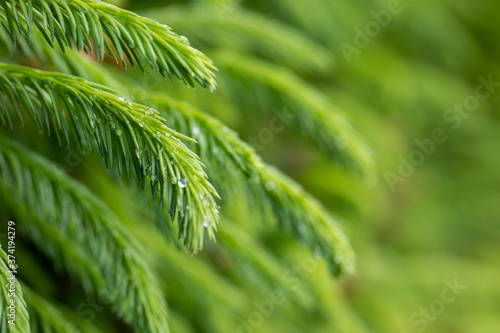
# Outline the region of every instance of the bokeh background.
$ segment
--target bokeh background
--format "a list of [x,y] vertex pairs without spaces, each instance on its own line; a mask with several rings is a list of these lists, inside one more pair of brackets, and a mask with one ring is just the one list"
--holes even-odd
[[[284,131],[276,134],[274,140],[258,152],[268,161],[288,173],[325,204],[342,222],[358,255],[357,277],[338,280],[331,279],[326,271],[319,269],[304,278],[317,303],[312,311],[299,304],[283,304],[254,332],[497,332],[500,328],[500,261],[499,203],[500,196],[499,119],[500,91],[494,91],[469,112],[450,111],[470,101],[480,83],[478,76],[500,82],[499,52],[500,48],[499,4],[494,1],[401,1],[397,7],[392,1],[285,0],[232,2],[212,1],[212,13],[195,2],[180,2],[152,15],[189,37],[193,45],[210,54],[226,50],[240,54],[253,53],[295,73],[347,113],[353,125],[365,138],[373,150],[377,171],[373,180],[363,181],[350,176]],[[257,92],[248,84],[248,97],[251,101],[236,99],[234,108],[251,116],[247,117],[231,109],[224,120],[240,132],[243,139],[248,139],[268,124],[264,121],[250,121],[257,108],[279,109],[291,101],[267,99],[266,92]],[[435,144],[435,150],[406,177],[396,178],[403,159],[409,161],[411,153],[420,150],[415,140],[422,142],[431,139],[435,129],[442,129],[447,140]],[[438,301],[447,285],[444,280],[457,281],[468,288],[442,310]],[[271,23],[314,45],[309,46],[273,30]],[[395,8],[390,17],[377,27],[376,17]],[[275,44],[259,37],[259,32],[283,40]],[[231,84],[219,79],[220,91],[231,90]],[[250,292],[257,301],[268,299],[266,294]],[[214,102],[213,112],[224,115],[224,110]],[[306,259],[296,259],[284,265],[290,267]],[[222,77],[230,71],[223,66],[219,66]],[[368,38],[361,37],[358,29],[369,32]],[[431,307],[428,318],[419,311]],[[206,109],[208,103],[200,100],[200,105]],[[245,273],[240,272],[239,278],[246,281]],[[255,22],[244,25],[246,19]]]
[[[251,143],[262,157],[298,181],[339,219],[357,254],[357,273],[352,277],[333,278],[322,260],[314,260],[314,253],[255,218],[254,213],[236,200],[222,209],[240,228],[222,224],[218,244],[209,243],[198,256],[183,255],[137,221],[150,219],[138,206],[140,199],[110,180],[97,157],[88,156],[69,173],[87,182],[140,236],[168,261],[150,258],[161,275],[170,309],[172,332],[271,332],[275,333],[326,332],[364,333],[368,332],[491,333],[500,331],[500,171],[500,82],[500,4],[491,0],[390,1],[378,0],[233,0],[163,1],[116,1],[115,3],[171,26],[173,30],[187,36],[193,46],[210,56],[218,68],[218,91],[210,93],[143,77],[138,71],[129,73],[142,88],[163,91],[215,115]],[[340,107],[371,148],[376,166],[372,174],[362,179],[341,168],[296,137],[287,126],[265,142],[254,142],[263,128],[268,128],[274,113],[295,107],[321,106],[323,102]],[[62,293],[75,294],[69,308],[78,308],[84,298],[70,287],[54,285],[48,272],[33,270],[33,277],[24,277],[29,284],[43,288],[55,298]],[[92,321],[111,333],[127,331],[121,324],[107,320],[106,310],[96,311]],[[480,100],[473,97],[484,80],[494,82],[480,91],[490,95]],[[446,292],[449,283],[467,287],[463,290]],[[439,143],[433,139],[435,131],[441,131]],[[276,293],[283,293],[278,302],[272,300]],[[27,251],[22,262],[32,260]],[[269,83],[276,79],[278,88]]]

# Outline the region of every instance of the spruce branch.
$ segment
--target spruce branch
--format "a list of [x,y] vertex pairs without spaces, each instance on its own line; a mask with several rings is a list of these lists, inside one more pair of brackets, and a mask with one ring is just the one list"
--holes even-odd
[[67,269],[81,280],[87,292],[105,290],[111,307],[122,318],[141,332],[168,332],[166,306],[162,293],[154,276],[144,261],[144,251],[137,241],[124,227],[115,215],[91,193],[86,188],[72,180],[60,170],[38,155],[9,140],[2,138],[0,146],[0,187],[3,200],[9,202],[16,213],[23,215],[23,230],[56,263],[64,263]]
[[[163,116],[171,121],[173,126],[181,132],[197,140],[198,144],[191,146],[207,165],[207,170],[213,182],[230,198],[237,192],[243,192],[249,207],[258,207],[259,211],[266,212],[270,207],[282,230],[292,234],[296,239],[306,242],[315,253],[325,257],[334,273],[350,273],[354,271],[354,255],[344,234],[338,224],[318,201],[306,192],[296,183],[273,168],[264,164],[253,148],[239,139],[236,133],[232,131],[218,120],[198,110],[186,103],[179,102],[162,94],[150,92],[135,86],[131,91],[139,102],[156,106]],[[61,68],[65,67],[72,72],[97,80],[101,83],[122,90],[129,90],[123,85],[128,79],[114,76],[102,66],[98,66],[81,56],[75,57],[64,56],[56,60],[55,65]],[[367,173],[371,172],[369,162],[363,167]],[[172,232],[172,228],[167,228],[167,232]],[[355,144],[360,139],[355,138]]]
[[69,143],[70,134],[76,137],[81,146],[87,149],[96,143],[107,167],[117,163],[120,174],[124,169],[128,174],[131,162],[140,181],[143,185],[149,179],[154,199],[159,195],[162,204],[167,202],[168,211],[173,221],[178,223],[180,232],[179,236],[190,251],[197,252],[203,246],[203,235],[205,230],[213,239],[218,217],[218,209],[213,198],[218,194],[208,181],[198,157],[183,144],[179,139],[193,140],[168,128],[156,110],[126,100],[108,88],[79,78],[57,73],[44,72],[19,66],[0,64],[0,121],[5,124],[13,124],[9,105],[23,122],[22,110],[26,110],[39,130],[55,134],[60,143],[64,141]]
[[334,274],[354,273],[354,254],[345,235],[338,224],[318,201],[310,195],[298,184],[272,167],[265,164],[250,146],[239,139],[237,134],[218,120],[198,110],[186,103],[180,102],[159,94],[136,90],[138,98],[142,98],[149,103],[156,106],[159,111],[174,122],[176,128],[196,139],[199,144],[193,147],[207,164],[207,170],[219,187],[221,191],[225,191],[227,199],[233,197],[234,193],[244,192],[247,203],[253,208],[257,207],[262,212],[271,209],[282,230],[292,235],[297,239],[304,242],[319,256],[324,256]]
[[[29,315],[27,308],[26,302],[23,295],[23,291],[17,277],[14,281],[10,279],[12,276],[11,272],[13,271],[17,273],[15,268],[10,267],[7,254],[1,246],[0,249],[0,333],[29,333],[31,332],[30,328]],[[15,303],[15,325],[7,323],[10,319],[6,314],[10,314],[8,307],[12,304],[13,299]],[[12,282],[15,286],[15,292],[10,291],[11,287],[10,286]]]
[[63,51],[76,45],[76,49],[92,52],[101,60],[104,56],[106,51],[116,62],[120,61],[126,68],[126,59],[132,64],[137,63],[144,72],[147,65],[164,76],[176,77],[192,87],[196,81],[203,87],[213,90],[216,85],[212,71],[216,69],[210,60],[203,54],[190,46],[187,39],[174,33],[169,27],[104,2],[93,0],[35,0],[25,1],[21,0],[11,1],[1,0],[1,6],[0,19],[3,26],[10,34],[11,38],[15,43],[18,35],[23,35],[32,40],[35,27],[39,30],[49,44],[53,47],[56,42]]

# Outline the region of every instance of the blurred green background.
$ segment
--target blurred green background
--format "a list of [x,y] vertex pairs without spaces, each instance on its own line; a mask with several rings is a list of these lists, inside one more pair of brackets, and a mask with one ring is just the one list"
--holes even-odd
[[[375,179],[365,182],[353,178],[284,132],[277,133],[274,140],[259,152],[269,162],[279,167],[301,183],[341,219],[358,256],[358,272],[355,278],[333,280],[320,268],[304,278],[314,291],[315,300],[322,310],[306,311],[302,305],[281,304],[265,322],[250,332],[497,332],[500,328],[500,267],[499,263],[500,235],[498,224],[500,217],[500,159],[497,152],[500,145],[500,91],[494,91],[471,112],[448,111],[470,101],[480,83],[478,76],[500,82],[500,28],[499,24],[500,6],[496,1],[401,1],[395,13],[390,13],[391,1],[286,0],[233,2],[213,0],[212,5],[216,13],[182,2],[153,15],[189,37],[193,45],[210,55],[224,49],[255,53],[295,72],[348,114],[353,125],[366,139],[372,148],[378,169]],[[246,13],[271,21],[316,44],[327,56],[291,42],[288,49],[273,51],[273,45],[248,37],[252,32],[237,28]],[[398,176],[401,159],[409,160],[412,153],[421,150],[415,141],[428,142],[434,130],[441,128],[447,140],[435,144],[435,149],[408,177],[398,178],[391,186],[386,178]],[[247,139],[258,133],[265,121],[251,121],[235,112],[224,118]],[[446,286],[445,279],[468,287],[452,303],[439,303]],[[249,89],[247,93],[258,101],[248,103],[264,109],[283,108],[279,101],[272,101]],[[264,293],[250,297],[260,302],[270,298]],[[279,38],[279,34],[268,30],[263,32]],[[229,88],[220,80],[220,91]],[[372,24],[382,17],[384,24]],[[246,316],[257,308],[250,306]],[[360,37],[360,29],[368,38]],[[220,77],[226,74],[221,66]],[[199,102],[206,109],[206,102]]]
[[[258,153],[297,180],[341,219],[358,256],[358,272],[354,278],[332,280],[322,267],[303,277],[312,290],[317,305],[310,312],[301,305],[282,304],[258,327],[246,328],[249,332],[498,332],[500,330],[500,91],[494,91],[474,107],[476,88],[481,84],[480,77],[500,83],[500,5],[495,1],[338,1],[338,0],[213,1],[181,2],[168,6],[164,12],[146,12],[188,36],[194,46],[211,56],[223,49],[238,53],[253,53],[300,75],[313,89],[321,90],[331,102],[345,110],[354,126],[372,147],[378,170],[374,180],[360,181],[341,170],[286,132],[276,133],[274,140]],[[289,101],[266,99],[266,92],[255,92],[249,83],[247,92],[255,100],[242,102],[237,100],[235,107],[251,115],[247,118],[237,112],[225,112],[213,102],[213,111],[241,133],[244,140],[256,135],[267,121],[253,121],[251,108],[282,109]],[[315,44],[314,49],[271,30],[271,26],[258,32],[240,27],[247,14],[257,21],[248,24],[258,31],[258,18],[290,30],[290,33]],[[426,142],[433,137],[433,130],[442,129],[444,142],[436,142],[433,152],[425,156],[421,164],[417,150],[425,153],[414,141]],[[447,286],[445,280],[468,287],[449,304],[440,300]],[[409,161],[411,156],[420,164],[406,178],[399,174],[403,159]],[[258,33],[267,34],[282,40],[279,44],[259,40]],[[221,78],[220,87],[210,101],[232,87]],[[236,319],[237,325],[256,309],[255,304]],[[259,302],[269,299],[269,294],[248,292]],[[286,264],[291,269],[304,258]],[[212,11],[197,6],[211,4]],[[215,62],[225,77],[225,67]],[[206,99],[198,103],[207,109]]]
[[[498,227],[500,216],[500,112],[500,3],[490,0],[393,1],[371,0],[254,0],[142,1],[114,2],[172,27],[174,31],[187,36],[193,46],[210,56],[218,68],[218,91],[209,93],[146,78],[137,72],[129,72],[143,88],[162,91],[214,114],[253,145],[262,157],[298,181],[340,220],[357,254],[357,274],[351,277],[332,279],[324,262],[315,259],[311,251],[256,221],[243,203],[223,207],[227,215],[246,231],[242,236],[234,225],[221,223],[220,242],[208,244],[202,253],[194,258],[176,251],[153,232],[133,223],[138,219],[155,219],[134,205],[139,199],[110,181],[96,157],[89,156],[72,175],[85,181],[149,244],[168,261],[151,258],[165,285],[173,332],[338,332],[355,333],[374,332],[483,333],[500,331],[500,231]],[[322,98],[342,109],[373,151],[377,171],[363,180],[340,168],[284,128],[264,144],[253,140],[268,125],[274,114],[303,103],[315,103]],[[271,87],[268,80],[233,68],[237,65],[252,71],[261,60],[265,65],[263,70],[282,78],[292,93]],[[127,331],[119,324],[107,322],[103,312],[97,312],[95,322],[110,331]],[[27,281],[50,290],[41,272]],[[296,79],[307,93],[298,97],[289,77]],[[473,97],[484,80],[494,82],[480,91],[485,98]],[[467,289],[446,292],[456,282]],[[76,308],[83,298],[75,295],[71,308]],[[52,295],[63,292],[52,286]]]

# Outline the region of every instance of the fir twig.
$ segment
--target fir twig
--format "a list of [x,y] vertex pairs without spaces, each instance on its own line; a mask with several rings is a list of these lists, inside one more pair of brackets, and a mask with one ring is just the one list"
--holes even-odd
[[10,203],[16,213],[23,217],[23,229],[41,249],[57,263],[64,263],[67,269],[81,280],[87,292],[107,291],[106,296],[115,312],[139,332],[167,332],[168,328],[165,302],[157,281],[144,261],[144,252],[132,235],[123,226],[114,214],[84,187],[69,178],[60,170],[38,155],[9,140],[0,138],[0,192],[4,201]]
[[10,108],[14,110],[18,118],[23,122],[22,109],[26,111],[33,120],[39,131],[52,132],[60,142],[70,142],[69,135],[74,135],[81,146],[87,149],[96,143],[107,167],[117,163],[120,174],[124,169],[128,173],[131,162],[142,184],[150,180],[154,198],[159,195],[162,203],[167,202],[169,214],[179,225],[180,235],[188,249],[195,252],[202,247],[204,230],[213,238],[218,216],[218,209],[214,200],[217,193],[207,179],[202,164],[194,153],[186,148],[180,139],[192,140],[167,127],[157,111],[117,96],[115,92],[103,86],[67,75],[40,71],[19,66],[0,64],[0,122],[13,125]]
[[214,67],[209,59],[199,51],[191,47],[185,37],[176,34],[167,26],[104,2],[91,0],[52,0],[8,1],[2,0],[0,3],[3,8],[0,18],[5,29],[10,33],[12,40],[16,41],[18,34],[26,35],[30,41],[33,36],[34,26],[39,30],[52,47],[56,41],[63,51],[76,45],[77,49],[95,53],[98,58],[103,59],[106,50],[118,63],[118,59],[126,67],[126,59],[133,65],[135,61],[144,72],[146,64],[164,76],[176,77],[192,87],[195,80],[202,86],[213,90],[216,86],[213,73]]

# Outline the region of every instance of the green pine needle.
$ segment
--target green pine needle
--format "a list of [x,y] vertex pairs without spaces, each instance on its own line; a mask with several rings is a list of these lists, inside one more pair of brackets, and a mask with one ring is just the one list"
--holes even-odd
[[263,213],[270,207],[281,228],[309,246],[319,256],[323,256],[329,263],[333,274],[354,273],[354,254],[345,235],[335,221],[316,199],[304,191],[302,187],[270,166],[266,165],[250,146],[239,139],[236,133],[216,119],[192,107],[188,104],[176,101],[161,95],[138,90],[136,97],[140,98],[157,107],[159,111],[174,122],[176,128],[196,139],[198,143],[193,149],[199,150],[199,155],[207,164],[207,170],[220,185],[221,191],[227,191],[225,198],[231,198],[235,192],[243,191],[250,207],[259,207]]
[[9,203],[21,218],[23,229],[41,249],[57,263],[64,263],[68,271],[80,278],[87,292],[104,292],[115,312],[139,332],[168,332],[166,306],[162,293],[154,276],[144,261],[144,250],[113,213],[83,186],[70,179],[66,174],[38,155],[9,140],[0,138],[0,187],[3,200]]
[[74,135],[82,147],[89,148],[96,143],[108,169],[116,162],[120,173],[124,170],[128,173],[131,162],[143,186],[150,179],[153,194],[155,198],[159,195],[162,203],[167,202],[169,214],[179,224],[180,236],[189,250],[195,252],[202,248],[204,230],[213,238],[218,218],[218,209],[214,200],[217,195],[216,191],[208,181],[198,157],[183,144],[180,139],[192,140],[166,127],[164,119],[155,110],[116,96],[112,90],[85,80],[63,74],[44,72],[19,66],[0,64],[0,121],[5,124],[13,124],[8,106],[15,110],[18,118],[23,121],[22,110],[26,110],[39,130],[54,133],[59,141],[70,142],[69,135]]
[[[178,102],[165,96],[135,87],[132,91],[141,102],[156,106],[163,116],[172,121],[172,125],[181,132],[197,140],[198,144],[192,146],[206,163],[212,179],[217,182],[221,191],[226,191],[226,197],[230,199],[236,191],[243,191],[250,206],[258,206],[263,213],[269,207],[278,219],[281,228],[301,241],[306,242],[314,252],[326,258],[334,274],[354,272],[354,255],[346,237],[336,222],[314,197],[308,194],[297,184],[271,167],[264,164],[261,159],[250,146],[239,139],[237,135],[218,120],[184,103]],[[108,86],[119,85],[103,67],[96,66],[79,55],[80,61],[67,57],[57,59],[56,66],[69,66],[79,73],[100,80]],[[356,151],[349,151],[345,153],[362,163],[364,158],[362,154],[358,156]],[[370,170],[369,162],[362,167],[368,174]],[[359,143],[356,137],[352,144]],[[364,145],[361,153],[365,152]]]
[[93,52],[101,60],[104,56],[106,51],[115,61],[119,61],[126,67],[127,59],[132,65],[136,62],[144,72],[147,65],[164,76],[176,77],[192,87],[196,81],[203,87],[213,90],[216,85],[213,72],[215,68],[210,60],[203,54],[190,46],[188,40],[184,37],[176,34],[167,26],[104,2],[91,0],[52,0],[8,1],[2,0],[0,3],[3,8],[0,18],[4,27],[10,34],[15,43],[18,34],[25,35],[31,41],[34,27],[39,30],[52,47],[56,41],[63,51],[76,45],[76,49]]

